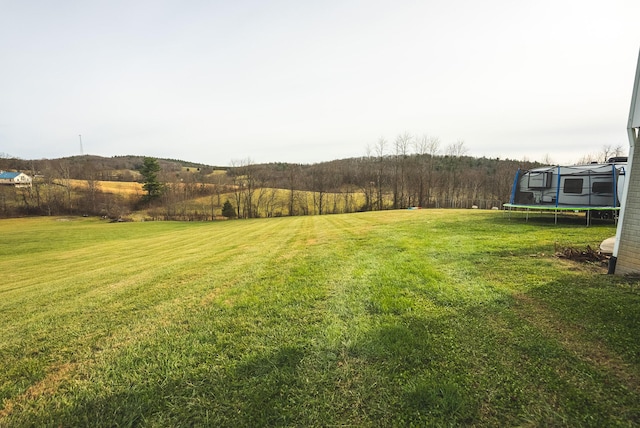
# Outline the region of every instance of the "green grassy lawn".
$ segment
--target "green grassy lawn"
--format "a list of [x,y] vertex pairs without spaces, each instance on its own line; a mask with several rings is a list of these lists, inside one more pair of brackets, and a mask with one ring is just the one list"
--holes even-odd
[[13,219],[0,221],[0,426],[391,426],[406,425],[429,426],[632,426],[640,424],[640,297],[635,281],[607,275],[605,268],[554,258],[554,246],[593,247],[616,232],[613,224],[584,225],[583,221],[509,218],[499,212],[440,210],[410,210],[341,215],[201,223],[107,223],[92,219]]

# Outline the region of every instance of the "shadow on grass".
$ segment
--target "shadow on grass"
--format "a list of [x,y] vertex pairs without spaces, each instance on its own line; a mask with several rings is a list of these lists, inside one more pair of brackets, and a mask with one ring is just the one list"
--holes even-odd
[[238,365],[233,375],[234,383],[237,382],[238,404],[235,423],[248,426],[277,426],[290,425],[297,418],[292,410],[299,405],[298,401],[300,397],[297,393],[301,389],[300,364],[305,355],[304,349],[292,346],[284,346],[272,351],[263,352],[247,359]]
[[[138,381],[126,385],[121,379],[114,379],[107,390],[94,388],[93,395],[82,394],[71,404],[59,405],[28,421],[30,426],[91,426],[95,427],[132,426],[234,426],[285,426],[293,423],[299,399],[293,394],[300,389],[301,379],[298,372],[301,360],[306,355],[303,349],[292,346],[284,346],[274,350],[252,353],[232,367],[216,370],[207,364],[207,355],[190,356],[191,365],[175,367],[167,377],[158,377],[158,370],[151,371],[148,377],[138,377]],[[155,359],[150,354],[139,357],[140,364],[144,365],[144,361]],[[131,373],[122,372],[124,376],[130,377]],[[133,366],[130,370],[143,369]]]
[[624,358],[629,364],[640,365],[640,343],[637,338],[640,327],[640,281],[623,277],[601,274],[587,276],[565,275],[530,290],[528,295],[539,303],[539,308],[567,328],[573,328],[575,333],[588,339],[602,342],[610,349]]
[[[353,389],[366,388],[367,383],[375,384],[378,389],[386,392],[386,399],[365,404],[366,414],[370,416],[369,424],[381,419],[388,425],[422,424],[458,426],[468,424],[478,417],[478,404],[468,390],[469,386],[465,374],[459,371],[465,360],[465,350],[460,345],[457,330],[461,325],[455,319],[463,314],[450,314],[432,317],[405,315],[401,317],[386,317],[387,321],[370,331],[351,347],[348,356],[352,361],[354,376],[362,382]],[[379,416],[375,414],[380,408],[385,409]]]
[[[587,218],[584,212],[578,213],[570,212],[558,212],[557,218],[552,210],[530,210],[527,216],[527,211],[519,211],[505,212],[503,219],[513,221],[522,222],[534,225],[552,225],[575,226],[587,226]],[[591,215],[589,219],[590,225],[601,225],[606,226],[615,225],[615,220],[607,218],[597,218]]]

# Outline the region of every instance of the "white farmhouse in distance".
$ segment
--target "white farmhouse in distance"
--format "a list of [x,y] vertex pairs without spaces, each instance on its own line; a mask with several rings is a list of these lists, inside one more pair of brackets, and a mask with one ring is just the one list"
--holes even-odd
[[11,185],[17,187],[32,187],[32,178],[24,173],[18,172],[10,172],[0,171],[0,185]]

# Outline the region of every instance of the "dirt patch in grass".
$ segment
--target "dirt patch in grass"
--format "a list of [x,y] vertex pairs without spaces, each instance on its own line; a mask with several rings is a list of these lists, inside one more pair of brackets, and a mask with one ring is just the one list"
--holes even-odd
[[594,250],[589,246],[582,250],[571,247],[561,248],[556,245],[555,252],[556,257],[582,263],[590,263],[597,264],[604,267],[608,265],[609,257],[603,254],[599,251]]

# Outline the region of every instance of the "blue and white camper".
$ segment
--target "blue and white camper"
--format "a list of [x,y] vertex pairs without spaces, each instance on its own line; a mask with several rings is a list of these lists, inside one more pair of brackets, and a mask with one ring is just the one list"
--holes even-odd
[[569,166],[547,166],[524,171],[518,170],[515,177],[509,204],[504,205],[509,208],[541,209],[560,211],[567,210],[591,212],[591,217],[608,217],[613,216],[620,206],[625,177],[626,158],[618,157],[609,159],[607,163]]

